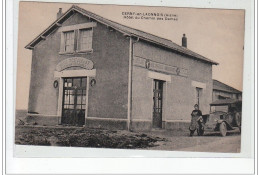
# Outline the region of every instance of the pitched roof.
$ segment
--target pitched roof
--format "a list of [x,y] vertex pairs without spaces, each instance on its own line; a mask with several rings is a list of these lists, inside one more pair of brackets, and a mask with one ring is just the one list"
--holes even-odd
[[95,14],[77,6],[74,5],[68,10],[45,30],[26,46],[25,48],[29,49],[33,49],[33,47],[47,36],[56,29],[61,26],[62,23],[72,15],[75,11],[82,14],[82,15],[87,16],[114,29],[123,33],[130,36],[137,37],[148,42],[153,43],[172,50],[181,54],[206,62],[216,65],[218,65],[218,63],[207,58],[190,50],[175,43],[170,40],[156,36],[152,34],[132,28],[118,23],[107,19]]
[[217,80],[213,80],[213,90],[217,90],[226,92],[231,93],[242,93],[242,92],[236,89],[221,82]]

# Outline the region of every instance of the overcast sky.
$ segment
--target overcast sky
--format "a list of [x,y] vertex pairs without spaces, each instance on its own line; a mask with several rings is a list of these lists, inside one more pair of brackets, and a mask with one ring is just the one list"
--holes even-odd
[[[151,7],[128,6],[77,4],[78,6],[95,13],[103,17],[134,28],[171,40],[181,46],[181,39],[184,32],[188,39],[188,48],[206,57],[219,63],[219,66],[213,66],[213,78],[229,85],[241,91],[242,89],[243,56],[244,34],[244,10],[228,10],[206,9],[183,8]],[[72,4],[52,3],[26,2],[20,2],[19,11],[18,40],[17,75],[17,98],[16,109],[27,109],[28,103],[32,51],[23,48],[32,40],[56,20],[56,14],[61,7],[64,12],[70,8]],[[167,21],[149,20],[144,20],[124,19],[121,12],[135,12],[146,13],[146,12],[174,14],[178,14],[178,21],[171,20]]]

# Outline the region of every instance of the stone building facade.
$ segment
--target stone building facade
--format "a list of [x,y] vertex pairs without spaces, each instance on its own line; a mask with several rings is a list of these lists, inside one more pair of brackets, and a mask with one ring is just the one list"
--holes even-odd
[[181,127],[190,121],[190,114],[195,103],[199,104],[200,109],[204,113],[209,113],[209,105],[212,101],[212,66],[217,63],[169,40],[113,22],[77,6],[73,6],[66,12],[58,15],[58,19],[25,47],[32,50],[32,63],[28,115],[42,125],[74,125],[98,128],[129,129],[138,130],[150,130],[154,128],[176,129]]

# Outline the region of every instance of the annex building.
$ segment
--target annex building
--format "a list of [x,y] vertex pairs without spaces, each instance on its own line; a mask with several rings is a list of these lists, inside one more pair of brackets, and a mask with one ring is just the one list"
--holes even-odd
[[173,129],[181,127],[190,121],[190,115],[195,103],[199,104],[199,107],[203,114],[209,112],[209,105],[212,101],[213,82],[212,77],[212,66],[219,64],[188,49],[187,48],[187,38],[183,36],[183,45],[180,46],[169,40],[138,30],[122,25],[99,16],[77,6],[73,6],[63,14],[60,9],[57,20],[25,47],[32,50],[31,80],[29,97],[28,116],[36,120],[39,125],[73,125],[100,128],[143,130],[149,130],[153,128]]
[[217,80],[214,80],[213,78],[213,93],[212,98],[213,100],[211,101],[214,101],[222,99],[229,99],[242,100],[242,91],[240,91],[224,83]]

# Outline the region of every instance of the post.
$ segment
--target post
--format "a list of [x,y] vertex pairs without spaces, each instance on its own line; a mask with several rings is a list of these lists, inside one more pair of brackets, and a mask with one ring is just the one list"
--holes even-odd
[[133,50],[133,43],[132,38],[130,35],[129,50],[129,68],[128,85],[128,104],[127,121],[127,128],[129,132],[130,130],[131,124],[132,104],[132,66]]
[[90,77],[88,76],[87,75],[86,88],[86,100],[85,104],[86,102],[85,111],[85,121],[86,123],[86,119],[88,115],[88,102],[89,88],[89,83],[90,79],[89,81]]
[[[59,90],[58,105],[57,114],[61,119],[62,115],[62,107],[63,93],[63,87],[64,81],[62,77],[60,77],[59,80]],[[60,124],[59,122],[58,124]]]

